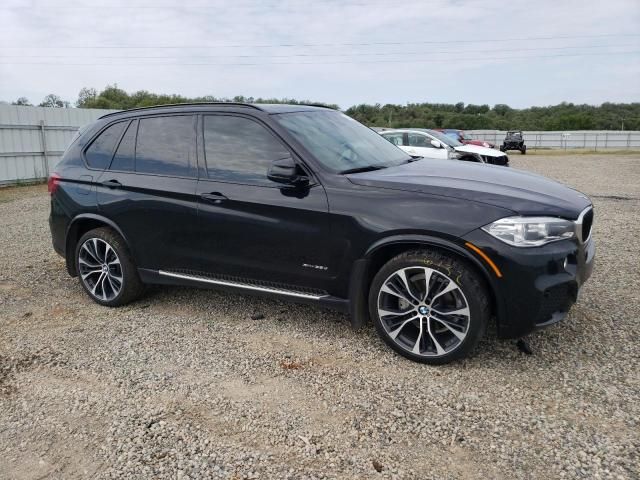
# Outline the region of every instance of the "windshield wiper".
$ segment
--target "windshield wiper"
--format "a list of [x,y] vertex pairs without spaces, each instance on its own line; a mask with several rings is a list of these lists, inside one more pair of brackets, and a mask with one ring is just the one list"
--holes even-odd
[[358,167],[345,170],[341,171],[340,174],[344,174],[359,173],[373,171],[382,169],[387,168],[386,166],[374,165],[370,165],[368,166]]

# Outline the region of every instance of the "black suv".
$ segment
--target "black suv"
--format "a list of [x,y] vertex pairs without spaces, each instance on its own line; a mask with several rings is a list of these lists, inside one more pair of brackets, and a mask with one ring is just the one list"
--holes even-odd
[[523,135],[521,131],[508,131],[502,144],[499,149],[503,152],[510,150],[519,150],[523,155],[526,154],[526,146],[524,140]]
[[228,288],[318,304],[348,312],[355,328],[371,318],[383,340],[399,353],[414,360],[441,364],[466,354],[476,345],[492,316],[496,317],[499,337],[516,338],[563,319],[592,270],[595,246],[590,234],[594,212],[587,196],[541,176],[501,167],[443,160],[416,160],[368,128],[337,111],[312,106],[226,104],[180,105],[145,108],[106,115],[78,134],[50,179],[51,205],[50,225],[55,250],[65,258],[69,275],[76,276],[90,297],[101,305],[116,307],[136,299],[146,284],[169,284]]

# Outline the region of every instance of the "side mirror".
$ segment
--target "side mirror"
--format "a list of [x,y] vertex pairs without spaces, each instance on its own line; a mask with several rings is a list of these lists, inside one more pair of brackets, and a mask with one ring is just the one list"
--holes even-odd
[[432,139],[431,142],[430,142],[433,147],[438,148],[442,148],[442,143],[435,139]]
[[290,154],[286,155],[288,156],[273,161],[268,170],[267,177],[272,181],[285,184],[300,185],[308,184],[309,180],[308,177],[298,174],[298,166]]

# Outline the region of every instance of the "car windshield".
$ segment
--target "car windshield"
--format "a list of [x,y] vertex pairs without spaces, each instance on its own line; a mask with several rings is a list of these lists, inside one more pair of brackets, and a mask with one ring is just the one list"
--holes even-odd
[[460,133],[460,137],[461,139],[469,141],[474,139],[466,133]]
[[507,137],[514,138],[518,139],[522,137],[521,132],[508,132],[507,135]]
[[453,148],[458,147],[463,145],[462,143],[448,135],[441,132],[436,131],[432,130],[428,130],[428,133],[442,142],[449,146]]
[[410,156],[377,133],[347,116],[337,111],[313,111],[282,114],[272,116],[286,129],[311,153],[326,167],[333,171],[343,173],[350,171],[383,168],[399,165],[413,160]]

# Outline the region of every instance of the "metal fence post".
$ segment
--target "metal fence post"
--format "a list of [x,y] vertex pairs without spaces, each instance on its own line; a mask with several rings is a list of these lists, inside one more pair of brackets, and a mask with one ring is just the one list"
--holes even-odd
[[44,120],[41,120],[40,123],[41,143],[43,154],[45,170],[46,177],[49,178],[49,168],[46,138],[45,124]]

